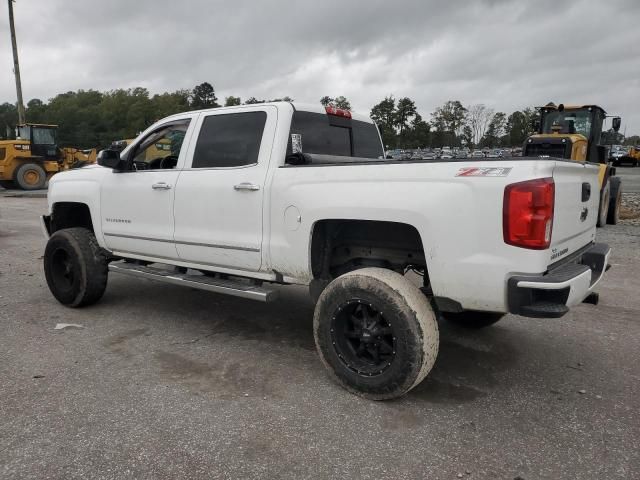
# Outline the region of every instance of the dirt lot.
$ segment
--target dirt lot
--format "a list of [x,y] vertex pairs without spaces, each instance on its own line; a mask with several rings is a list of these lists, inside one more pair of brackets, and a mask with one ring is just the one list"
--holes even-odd
[[[493,327],[477,333],[441,325],[441,351],[434,370],[424,383],[399,402],[375,403],[352,396],[330,382],[314,350],[311,328],[312,308],[303,289],[286,287],[281,300],[270,305],[112,275],[104,301],[93,307],[75,311],[60,306],[48,292],[40,263],[44,245],[36,216],[45,210],[44,198],[0,198],[0,478],[413,478],[586,479],[637,478],[640,464],[640,227],[624,225],[599,230],[599,239],[614,246],[613,267],[600,290],[600,306],[582,305],[560,320],[536,320],[510,316]],[[53,330],[60,322],[83,324],[83,329]]]

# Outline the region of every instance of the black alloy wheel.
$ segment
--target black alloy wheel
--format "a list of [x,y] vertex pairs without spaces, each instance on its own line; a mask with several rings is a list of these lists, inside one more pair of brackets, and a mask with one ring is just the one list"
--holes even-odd
[[51,273],[53,280],[61,291],[66,292],[70,291],[73,288],[75,279],[74,270],[74,266],[69,254],[64,248],[58,248],[53,252],[51,262]]
[[396,351],[396,339],[394,335],[393,327],[376,306],[359,299],[351,299],[339,307],[332,318],[331,327],[331,337],[333,346],[338,356],[347,368],[361,375],[373,376],[381,374],[392,365]]

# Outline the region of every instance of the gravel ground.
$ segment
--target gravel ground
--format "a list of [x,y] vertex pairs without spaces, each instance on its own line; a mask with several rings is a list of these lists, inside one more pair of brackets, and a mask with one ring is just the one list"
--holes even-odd
[[[599,240],[611,243],[613,266],[600,288],[600,305],[581,305],[559,320],[532,319],[510,316],[485,331],[469,332],[441,324],[441,351],[428,379],[400,401],[373,403],[349,394],[330,382],[315,352],[311,330],[312,308],[303,288],[283,287],[281,300],[269,305],[113,275],[103,301],[90,308],[74,310],[61,307],[48,292],[40,264],[44,243],[36,218],[45,208],[45,199],[0,197],[0,475],[1,479],[143,478],[288,478],[573,479],[637,479],[640,463],[640,227],[626,225],[609,226],[598,231]],[[83,328],[54,329],[61,322],[81,324]]]
[[626,225],[631,225],[640,226],[640,193],[623,193],[620,218],[621,218],[620,223]]

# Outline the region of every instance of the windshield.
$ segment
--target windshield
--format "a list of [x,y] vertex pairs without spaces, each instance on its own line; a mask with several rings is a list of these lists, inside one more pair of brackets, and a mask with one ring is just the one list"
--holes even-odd
[[555,132],[565,134],[572,134],[577,133],[589,138],[591,130],[591,112],[585,111],[565,111],[561,112],[553,111],[545,115],[542,133],[547,134]]
[[41,128],[33,127],[32,132],[33,137],[32,140],[34,144],[41,145],[56,145],[55,136],[55,130],[51,128]]

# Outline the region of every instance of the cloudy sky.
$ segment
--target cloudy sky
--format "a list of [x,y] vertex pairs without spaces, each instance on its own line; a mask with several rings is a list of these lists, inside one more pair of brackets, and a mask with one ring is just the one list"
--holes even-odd
[[[640,0],[593,0],[571,1],[530,0],[438,1],[416,0],[226,0],[17,0],[14,7],[25,102],[34,97],[46,100],[59,92],[90,88],[102,90],[146,86],[152,93],[191,87],[206,80],[214,85],[218,98],[230,95],[265,98],[288,95],[299,101],[316,102],[324,95],[349,97],[354,109],[365,112],[387,95],[412,97],[424,117],[448,99],[459,99],[466,105],[481,103],[507,113],[526,106],[548,103],[599,103],[610,113],[621,114],[628,134],[640,134]],[[0,102],[16,100],[6,2],[0,6],[0,66]]]

